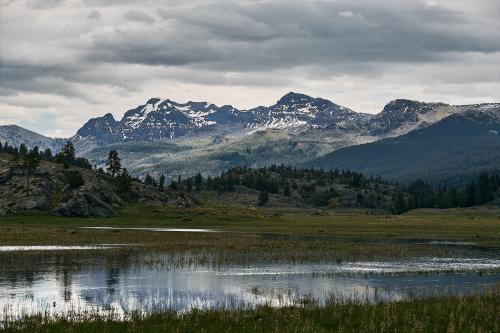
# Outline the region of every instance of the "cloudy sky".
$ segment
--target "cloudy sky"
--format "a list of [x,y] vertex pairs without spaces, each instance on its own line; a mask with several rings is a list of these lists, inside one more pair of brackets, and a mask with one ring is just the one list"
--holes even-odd
[[111,112],[119,119],[126,110],[143,103],[151,97],[169,98],[181,102],[196,100],[244,108],[272,104],[289,90],[329,99],[356,111],[378,113],[389,100],[403,98],[459,104],[481,102],[500,102],[500,0],[390,0],[385,1],[363,0],[352,1],[234,0],[229,1],[209,0],[0,0],[0,124],[17,124],[50,136],[70,136],[89,118]]

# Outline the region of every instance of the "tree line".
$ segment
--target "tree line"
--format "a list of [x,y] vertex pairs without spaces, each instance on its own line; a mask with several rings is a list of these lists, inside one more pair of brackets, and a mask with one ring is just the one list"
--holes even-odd
[[[332,198],[340,197],[333,184],[339,185],[358,190],[357,199],[364,207],[376,208],[376,199],[371,195],[363,196],[369,189],[384,195],[389,194],[387,188],[392,190],[393,212],[400,213],[419,208],[441,208],[468,207],[485,204],[494,199],[500,189],[500,175],[483,172],[463,188],[438,186],[434,187],[422,180],[416,180],[405,186],[385,181],[378,177],[367,177],[360,173],[349,170],[328,170],[309,168],[302,169],[281,164],[260,168],[236,167],[215,176],[203,176],[199,173],[193,177],[182,178],[179,176],[168,184],[166,176],[162,174],[157,178],[147,172],[143,180],[133,178],[123,166],[117,150],[110,150],[107,159],[105,169],[94,167],[95,171],[111,176],[116,184],[120,193],[126,194],[131,192],[132,182],[137,181],[161,189],[168,188],[172,190],[188,192],[206,190],[222,192],[232,192],[242,186],[259,191],[259,204],[266,205],[270,194],[277,194],[287,197],[297,195],[314,206],[326,206]],[[26,178],[26,194],[29,196],[30,180],[42,160],[61,164],[66,168],[72,165],[92,170],[92,166],[87,159],[75,156],[75,147],[69,140],[56,155],[49,149],[41,151],[36,147],[29,150],[25,144],[15,147],[0,143],[0,152],[11,154],[16,166],[11,170],[11,174],[23,174]]]
[[[266,204],[269,198],[269,194],[280,194],[289,198],[294,191],[307,202],[315,206],[326,206],[330,199],[340,196],[332,185],[337,184],[360,190],[357,196],[358,201],[365,207],[377,208],[370,195],[363,196],[363,190],[370,189],[377,191],[384,195],[388,194],[387,188],[392,189],[393,213],[400,213],[419,208],[440,208],[469,207],[485,204],[493,200],[500,190],[500,174],[483,172],[464,187],[446,187],[442,186],[434,187],[430,184],[420,179],[411,182],[406,185],[384,181],[379,177],[367,177],[360,173],[349,170],[341,170],[303,169],[282,165],[272,165],[267,167],[257,168],[238,167],[226,171],[217,176],[212,176],[203,177],[199,172],[196,176],[183,179],[179,176],[168,185],[170,189],[190,192],[192,191],[209,190],[221,192],[232,192],[242,186],[259,191],[259,204]],[[165,176],[161,175],[158,180],[148,173],[144,180],[145,184],[161,188],[165,187]]]
[[493,200],[500,189],[500,175],[493,173],[481,172],[476,178],[472,180],[463,188],[438,186],[437,189],[422,180],[417,180],[410,183],[405,188],[399,188],[394,198],[394,203],[395,211],[399,213],[419,208],[439,208],[470,207],[485,204]]
[[[380,178],[366,177],[360,173],[347,170],[339,170],[325,171],[321,169],[303,169],[287,166],[283,165],[272,165],[260,168],[237,167],[226,171],[217,176],[211,176],[203,177],[199,172],[196,176],[183,179],[179,176],[168,185],[169,189],[190,192],[194,191],[207,190],[222,192],[232,192],[242,186],[259,191],[259,197],[258,201],[260,205],[265,205],[269,199],[269,194],[280,194],[286,197],[290,197],[294,194],[299,196],[307,202],[315,206],[326,206],[332,198],[341,196],[334,188],[333,184],[341,184],[347,187],[361,190],[389,184]],[[155,186],[162,188],[165,186],[165,176],[161,175],[157,181],[151,174],[146,174],[144,182],[148,185]],[[365,200],[359,199],[365,207],[371,207],[368,196]]]

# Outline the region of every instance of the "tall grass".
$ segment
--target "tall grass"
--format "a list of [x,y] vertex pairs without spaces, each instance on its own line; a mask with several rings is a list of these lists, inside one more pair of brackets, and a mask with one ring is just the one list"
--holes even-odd
[[277,308],[263,306],[252,309],[220,310],[196,310],[183,314],[168,311],[146,315],[130,314],[125,322],[110,316],[106,317],[96,316],[81,320],[77,313],[63,317],[46,317],[42,314],[4,322],[2,332],[139,332],[356,332],[500,332],[500,290],[496,288],[484,294],[461,296],[435,297],[394,302],[382,301],[375,303],[369,303],[354,301],[343,301],[332,298],[323,307],[312,301],[306,301],[299,305],[291,307]]

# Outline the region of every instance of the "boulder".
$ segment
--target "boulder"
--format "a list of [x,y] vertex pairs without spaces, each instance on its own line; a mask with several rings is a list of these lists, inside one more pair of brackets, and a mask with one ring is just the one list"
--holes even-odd
[[108,217],[117,215],[116,211],[107,203],[94,193],[83,191],[79,191],[72,196],[68,201],[60,204],[57,207],[53,209],[53,213],[57,215],[69,217]]

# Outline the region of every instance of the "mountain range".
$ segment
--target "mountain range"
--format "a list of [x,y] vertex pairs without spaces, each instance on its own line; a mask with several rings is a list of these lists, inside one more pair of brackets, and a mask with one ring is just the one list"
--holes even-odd
[[[474,118],[469,127],[464,125],[462,133],[455,132],[462,139],[475,137],[476,129],[486,133],[493,146],[497,143],[498,136],[491,134],[498,130],[500,104],[451,105],[443,103],[427,103],[401,99],[390,101],[379,114],[360,113],[321,98],[315,98],[302,94],[290,92],[269,107],[261,106],[246,110],[239,110],[229,105],[218,106],[205,102],[179,103],[168,99],[152,98],[144,104],[125,112],[121,120],[116,120],[111,113],[90,120],[81,127],[71,139],[77,148],[77,152],[97,164],[104,164],[107,152],[112,148],[117,149],[131,171],[139,176],[147,172],[174,175],[195,173],[216,174],[232,166],[260,166],[272,163],[349,168],[375,175],[383,175],[393,179],[403,179],[411,174],[425,177],[426,173],[406,172],[401,160],[410,161],[405,155],[418,147],[435,157],[435,151],[452,152],[446,144],[454,139],[441,128],[450,129],[450,122],[466,122]],[[62,139],[52,140],[18,128],[18,135],[13,127],[0,126],[0,141],[19,142],[24,136],[29,145],[49,146],[54,149],[63,143]],[[392,155],[382,158],[382,151],[394,151]],[[432,138],[425,141],[427,146],[419,140],[422,136]],[[423,151],[420,157],[422,162],[427,160]],[[485,128],[481,127],[484,122],[491,122]],[[383,167],[384,163],[395,168]],[[472,139],[466,142],[474,143]],[[492,167],[495,163],[486,166]]]
[[424,103],[401,99],[389,102],[379,114],[374,115],[356,112],[325,99],[312,97],[302,94],[290,92],[277,101],[274,105],[267,107],[261,106],[247,110],[239,110],[229,105],[218,106],[204,102],[194,102],[180,103],[167,99],[152,98],[144,104],[125,112],[123,118],[117,122],[110,113],[98,118],[90,119],[71,140],[84,152],[98,146],[129,141],[152,141],[210,132],[248,134],[259,130],[278,129],[291,134],[317,132],[323,134],[330,131],[356,134],[362,136],[383,137],[400,135],[435,122],[449,115],[463,111],[464,107],[452,106],[441,103]]

